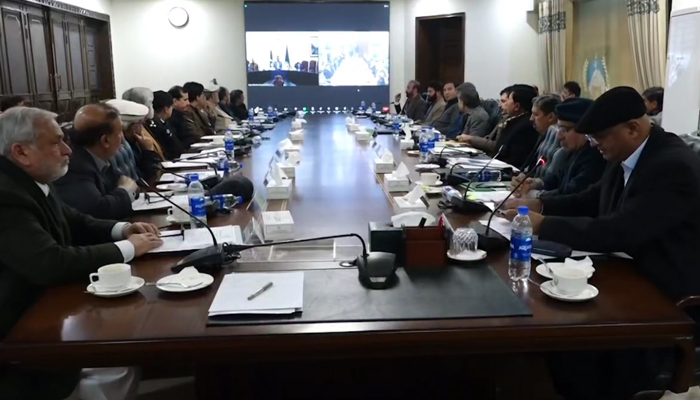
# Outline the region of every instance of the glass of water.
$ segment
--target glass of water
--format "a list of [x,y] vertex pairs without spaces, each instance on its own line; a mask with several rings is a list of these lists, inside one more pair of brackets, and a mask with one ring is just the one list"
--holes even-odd
[[477,251],[478,243],[478,236],[474,229],[470,228],[459,228],[453,233],[450,248],[450,253],[456,256],[465,253],[473,253]]

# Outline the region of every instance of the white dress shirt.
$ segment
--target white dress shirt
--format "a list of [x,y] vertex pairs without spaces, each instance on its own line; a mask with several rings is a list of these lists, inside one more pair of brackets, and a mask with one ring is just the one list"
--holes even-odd
[[621,163],[623,170],[625,187],[633,171],[644,148],[648,140],[648,137],[628,158]]
[[[111,238],[117,242],[113,243],[118,247],[124,259],[124,262],[127,263],[134,259],[135,255],[135,249],[131,241],[125,240],[124,234],[125,230],[132,224],[125,222],[118,222],[111,230]],[[45,195],[48,197],[50,190],[48,185],[37,182],[36,183]]]

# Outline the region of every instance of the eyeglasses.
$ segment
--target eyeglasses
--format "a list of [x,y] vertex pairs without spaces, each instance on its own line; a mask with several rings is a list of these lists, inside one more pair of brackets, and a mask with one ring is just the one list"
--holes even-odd
[[[159,196],[155,196],[148,194],[150,193],[145,193],[145,199],[147,204],[152,204],[167,201]],[[175,194],[171,192],[162,196],[169,199],[170,198]]]

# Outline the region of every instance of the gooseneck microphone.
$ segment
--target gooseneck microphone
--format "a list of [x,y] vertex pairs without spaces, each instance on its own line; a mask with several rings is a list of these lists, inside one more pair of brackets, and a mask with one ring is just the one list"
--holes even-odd
[[[505,146],[503,144],[497,152],[468,182],[462,197],[451,197],[449,200],[449,204],[444,204],[445,208],[450,208],[457,213],[466,214],[478,214],[490,212],[490,208],[481,202],[468,199],[468,192],[471,185],[478,177],[482,173],[487,169],[496,157],[498,157]],[[452,169],[459,163],[455,163],[450,171],[450,177]]]
[[501,153],[505,146],[506,145],[502,145],[494,156],[477,172],[477,174],[472,177],[469,181],[465,189],[463,197],[465,200],[467,197],[468,192],[473,182],[479,179],[479,177],[492,163]]

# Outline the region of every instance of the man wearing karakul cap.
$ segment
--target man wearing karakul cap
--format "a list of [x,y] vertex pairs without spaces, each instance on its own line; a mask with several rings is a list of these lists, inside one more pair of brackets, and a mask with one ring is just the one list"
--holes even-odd
[[[697,265],[697,250],[700,239],[700,158],[677,136],[651,124],[642,98],[634,88],[616,87],[600,96],[575,128],[576,132],[587,135],[591,145],[598,150],[609,163],[600,181],[582,193],[534,200],[517,200],[506,205],[509,217],[513,218],[517,205],[528,205],[534,232],[541,239],[554,241],[568,245],[577,250],[607,253],[624,252],[633,258],[634,267],[673,300],[700,293],[700,269]],[[656,372],[650,365],[650,350],[632,350],[623,352],[596,352],[582,353],[586,360],[574,358],[558,363],[552,371],[560,393],[571,391],[577,393],[565,398],[588,399],[628,398],[651,382]],[[571,374],[590,374],[582,383],[577,375],[559,380],[567,371]],[[698,316],[690,314],[697,322]]]

